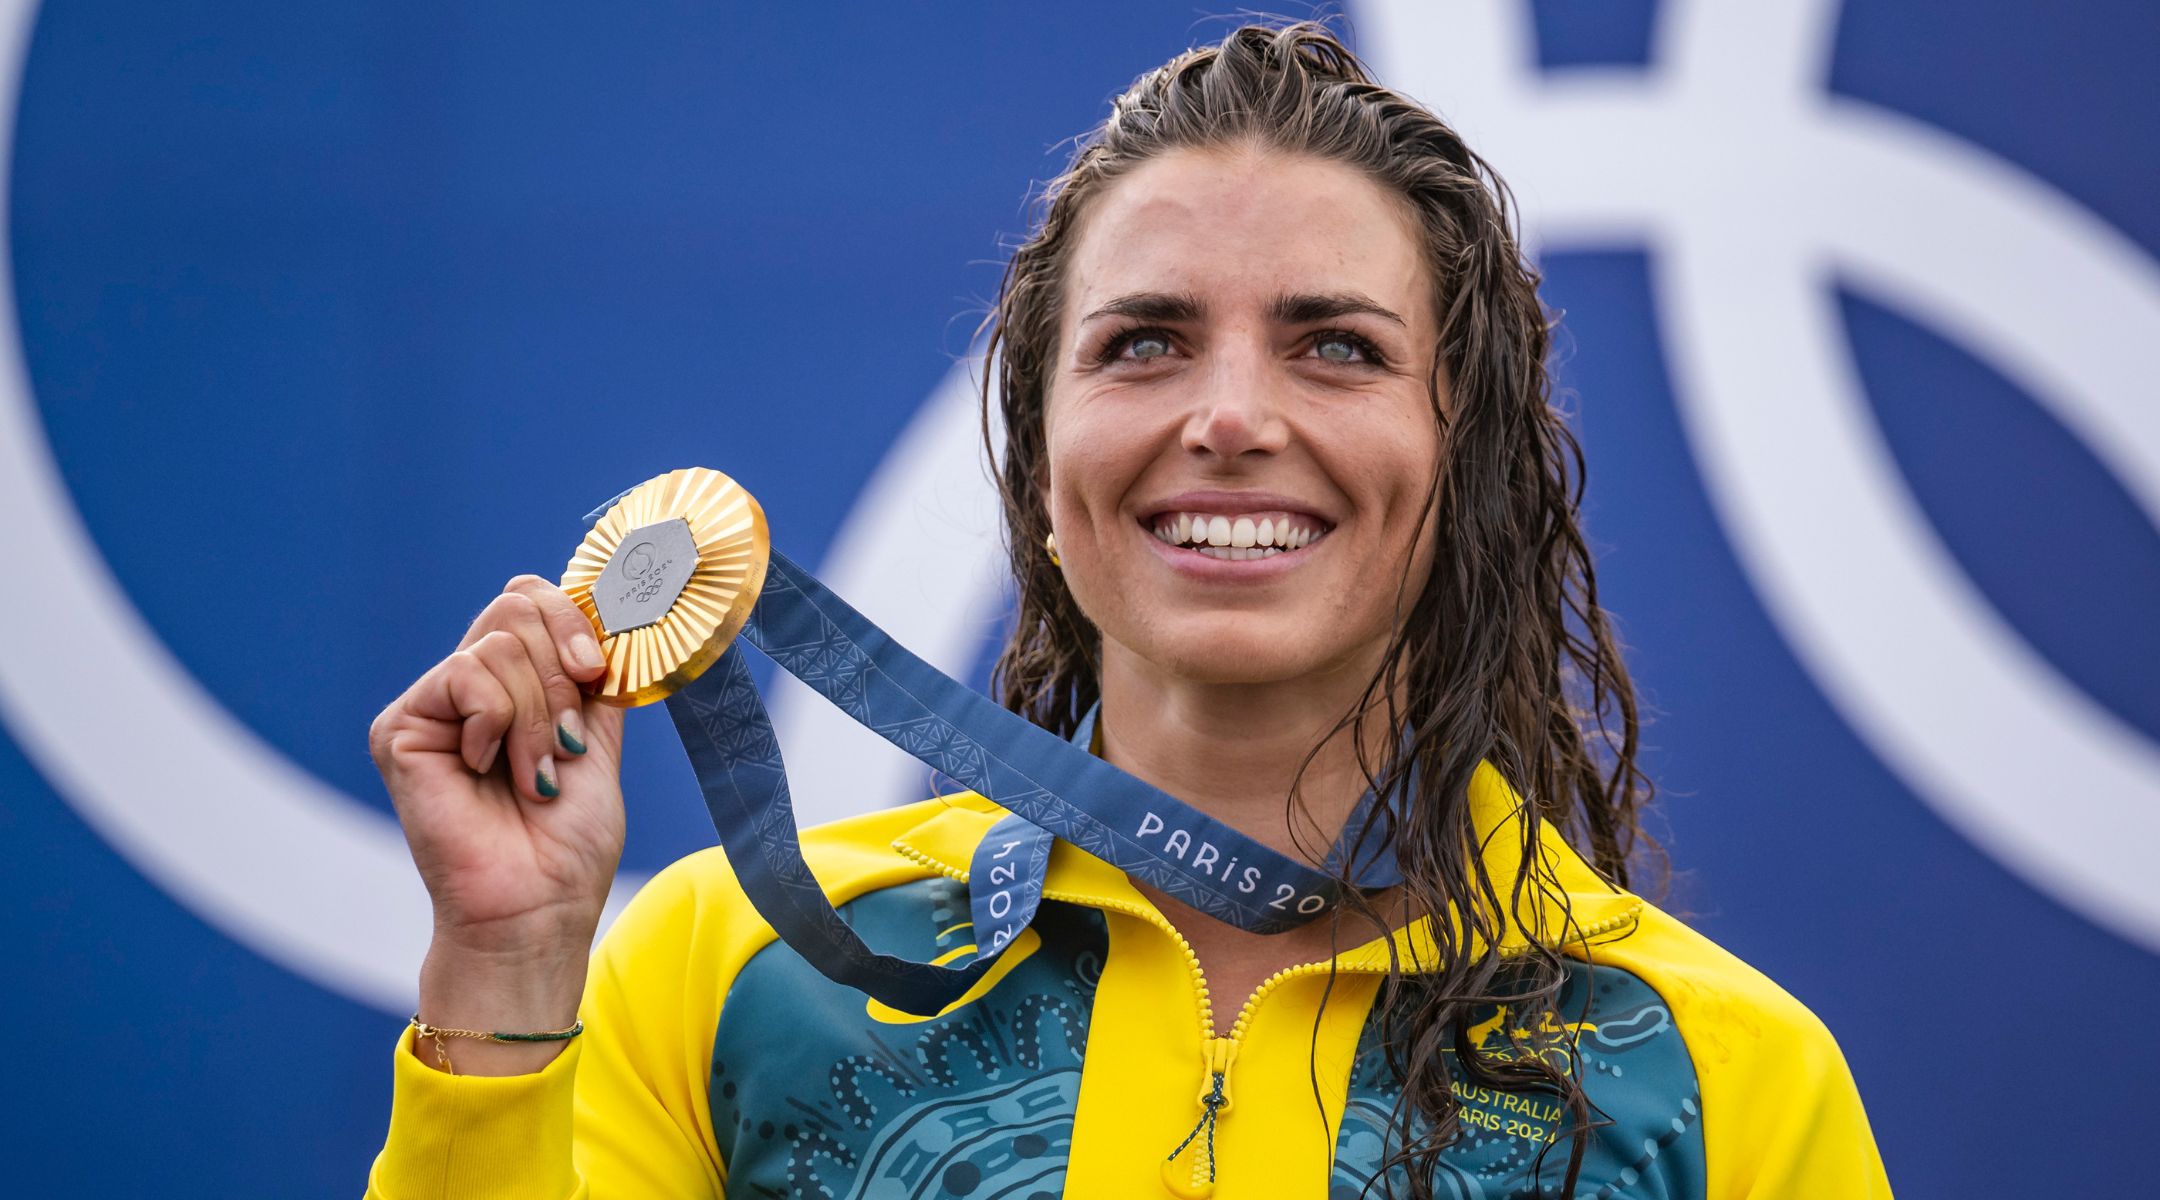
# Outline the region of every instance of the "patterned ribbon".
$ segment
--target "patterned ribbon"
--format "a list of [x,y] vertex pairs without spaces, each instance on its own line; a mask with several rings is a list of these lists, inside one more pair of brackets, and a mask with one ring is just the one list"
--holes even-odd
[[[775,549],[760,594],[738,640],[704,674],[666,700],[722,844],[747,898],[786,943],[827,977],[903,1012],[926,1017],[941,1012],[982,978],[1038,910],[1053,840],[1064,839],[1203,912],[1249,931],[1274,934],[1302,925],[1335,905],[1344,882],[1366,890],[1401,883],[1392,852],[1392,821],[1370,822],[1375,795],[1363,797],[1321,871],[1296,862],[1089,753],[1097,712],[1090,710],[1070,744],[960,684],[910,652]],[[975,850],[968,883],[977,955],[965,966],[930,965],[871,950],[839,916],[802,858],[781,749],[742,654],[747,642],[866,727],[935,770],[1008,809]],[[586,515],[588,528],[623,498],[626,491]],[[1349,843],[1370,826],[1376,835]]]

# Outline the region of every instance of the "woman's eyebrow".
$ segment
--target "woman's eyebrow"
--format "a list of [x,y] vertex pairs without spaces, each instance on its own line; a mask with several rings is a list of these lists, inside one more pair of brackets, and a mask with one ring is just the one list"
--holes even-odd
[[[1355,314],[1373,315],[1401,325],[1407,325],[1401,316],[1358,292],[1283,294],[1270,304],[1270,317],[1280,324],[1304,324]],[[1169,323],[1194,322],[1203,318],[1207,307],[1194,293],[1137,292],[1114,298],[1086,315],[1081,324],[1112,316]]]
[[1190,322],[1199,320],[1204,313],[1204,305],[1194,293],[1136,292],[1113,299],[1090,313],[1080,321],[1083,325],[1104,317],[1119,316],[1142,320],[1166,322]]
[[1284,295],[1277,298],[1271,307],[1271,316],[1276,322],[1284,324],[1303,324],[1355,314],[1366,314],[1386,319],[1400,325],[1407,325],[1402,317],[1360,293],[1352,292],[1319,293],[1304,293]]

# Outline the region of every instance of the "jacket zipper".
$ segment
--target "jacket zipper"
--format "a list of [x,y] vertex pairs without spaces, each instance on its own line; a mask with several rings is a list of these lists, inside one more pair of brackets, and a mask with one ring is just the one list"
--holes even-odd
[[[1196,1097],[1202,1113],[1193,1130],[1171,1152],[1161,1166],[1163,1183],[1177,1196],[1198,1200],[1212,1195],[1215,1185],[1214,1133],[1219,1117],[1231,1107],[1227,1080],[1242,1039],[1261,1000],[1290,979],[1328,971],[1332,965],[1350,972],[1372,973],[1370,968],[1321,962],[1298,964],[1276,971],[1258,984],[1242,1005],[1227,1036],[1218,1036],[1212,1012],[1210,988],[1196,953],[1188,940],[1154,908],[1120,900],[1046,889],[1041,898],[1120,912],[1151,924],[1170,936],[1184,955],[1195,993],[1203,1053],[1202,1083]],[[893,847],[915,862],[959,882],[968,882],[969,874],[902,843]],[[1637,921],[1640,909],[1633,910],[1578,929],[1578,939],[1585,941]],[[1189,1170],[1176,1170],[1178,1156],[1197,1144]],[[1503,947],[1500,954],[1511,957],[1524,952]]]
[[[1195,1097],[1201,1113],[1192,1130],[1167,1155],[1159,1168],[1164,1184],[1176,1195],[1196,1200],[1212,1195],[1216,1181],[1215,1132],[1220,1115],[1231,1107],[1226,1083],[1243,1026],[1242,1015],[1229,1037],[1218,1036],[1212,1012],[1210,987],[1195,951],[1188,940],[1154,908],[1118,900],[1045,890],[1043,898],[1096,906],[1144,920],[1170,936],[1185,957],[1196,1000],[1203,1056],[1201,1085]],[[1181,1172],[1176,1163],[1189,1147],[1195,1148],[1189,1167]]]

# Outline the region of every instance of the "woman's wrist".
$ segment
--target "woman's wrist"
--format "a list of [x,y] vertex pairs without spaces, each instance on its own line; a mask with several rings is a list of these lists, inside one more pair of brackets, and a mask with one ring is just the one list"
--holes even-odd
[[441,945],[440,940],[429,949],[420,974],[421,1017],[433,1024],[471,1028],[516,1029],[526,1026],[536,1029],[561,1028],[575,1019],[584,984],[588,958],[581,949],[507,955],[475,953]]
[[[417,1017],[432,1026],[497,1033],[532,1033],[566,1028],[576,1022],[587,970],[587,955],[583,948],[558,947],[536,952],[508,953],[476,951],[448,943],[439,936],[422,964]],[[508,1075],[538,1071],[563,1050],[564,1042],[506,1043],[463,1039],[449,1049],[457,1074]],[[413,1052],[424,1062],[441,1069],[436,1046],[416,1038]]]

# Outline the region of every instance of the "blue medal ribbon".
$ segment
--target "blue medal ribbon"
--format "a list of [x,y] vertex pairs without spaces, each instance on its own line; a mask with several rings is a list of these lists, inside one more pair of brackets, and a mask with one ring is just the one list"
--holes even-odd
[[[1368,890],[1400,883],[1384,818],[1361,845],[1338,843],[1321,871],[1292,859],[1089,753],[1096,713],[1087,714],[1072,744],[1008,711],[914,655],[785,556],[774,550],[760,594],[739,638],[705,674],[666,700],[722,845],[749,900],[786,943],[827,977],[903,1012],[926,1017],[941,1012],[983,977],[1040,906],[1051,846],[1059,837],[1198,910],[1246,930],[1274,934],[1302,925],[1334,907],[1345,883]],[[781,748],[744,658],[743,645],[753,646],[867,728],[930,767],[1008,810],[975,850],[968,882],[977,956],[961,967],[922,963],[871,950],[835,911],[802,857]],[[1345,836],[1364,829],[1377,798],[1369,792],[1345,824]]]

